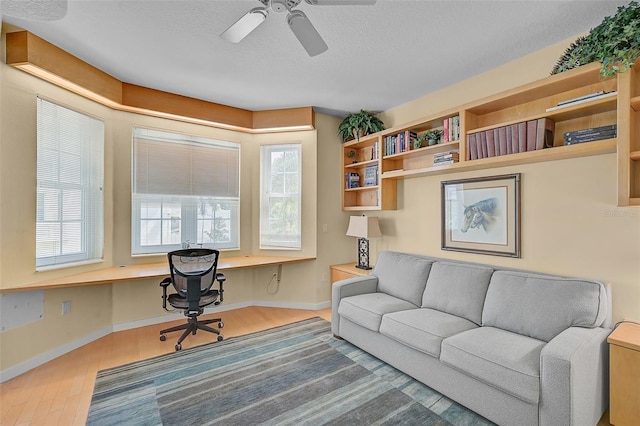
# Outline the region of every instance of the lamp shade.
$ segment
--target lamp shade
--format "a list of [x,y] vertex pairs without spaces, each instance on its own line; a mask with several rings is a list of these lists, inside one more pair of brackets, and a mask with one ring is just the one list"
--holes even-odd
[[378,217],[370,217],[363,215],[361,216],[351,216],[350,219],[348,229],[346,235],[361,238],[368,238],[377,237],[381,236],[381,232],[379,226]]

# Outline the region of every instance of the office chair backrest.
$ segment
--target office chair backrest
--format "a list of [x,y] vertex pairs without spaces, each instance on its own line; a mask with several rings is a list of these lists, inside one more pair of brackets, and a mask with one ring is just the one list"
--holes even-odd
[[198,248],[199,249],[186,249],[173,251],[168,253],[171,277],[174,287],[181,296],[187,297],[188,284],[189,280],[193,283],[197,282],[200,292],[204,293],[209,290],[213,283],[216,276],[219,254],[219,250]]

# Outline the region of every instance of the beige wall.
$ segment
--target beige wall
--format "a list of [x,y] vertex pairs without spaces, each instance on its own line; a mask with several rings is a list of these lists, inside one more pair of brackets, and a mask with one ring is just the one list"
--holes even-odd
[[[412,252],[441,257],[460,259],[559,274],[600,279],[610,282],[613,294],[613,320],[618,321],[624,318],[640,320],[640,207],[617,208],[617,173],[615,153],[591,157],[492,169],[488,170],[409,179],[398,183],[398,211],[380,212],[382,236],[377,242],[376,252],[387,249]],[[522,257],[517,259],[443,251],[440,247],[440,181],[499,174],[521,173],[521,225]],[[391,126],[417,119],[428,114],[453,107],[546,77],[554,63],[574,37],[457,84],[388,111],[382,115],[386,125]]]
[[[341,174],[338,163],[340,144],[335,134],[337,119],[318,114],[317,130],[265,135],[253,135],[111,110],[1,63],[0,68],[1,112],[0,125],[0,287],[43,280],[109,266],[166,261],[165,255],[132,257],[130,253],[131,207],[131,126],[141,126],[233,141],[241,144],[241,250],[222,253],[228,256],[252,254],[303,256],[317,257],[318,260],[284,266],[279,287],[272,278],[277,266],[227,272],[225,305],[245,305],[254,303],[277,306],[316,308],[325,306],[329,300],[328,264],[350,261],[351,250],[331,249],[338,241],[351,242],[344,234],[348,217],[340,209],[339,189]],[[105,257],[102,263],[35,273],[36,95],[98,117],[105,121]],[[74,342],[112,326],[120,327],[165,315],[160,305],[160,288],[156,279],[94,286],[45,291],[45,314],[43,320],[0,333],[0,370]],[[303,147],[303,247],[302,251],[258,250],[259,204],[259,165],[260,145],[299,141]],[[318,203],[318,181],[323,182],[322,193],[333,192],[326,202]],[[61,316],[61,302],[71,300],[72,314]],[[318,225],[320,217],[328,226],[328,232],[319,234]]]
[[[330,299],[327,265],[355,260],[356,241],[344,235],[350,214],[340,210],[342,178],[340,163],[340,142],[335,134],[339,119],[322,115],[316,117],[316,131],[274,135],[253,136],[184,123],[112,111],[2,64],[0,72],[0,286],[40,280],[104,266],[164,261],[164,256],[130,258],[130,127],[138,125],[236,141],[242,143],[242,250],[227,255],[257,253],[258,183],[256,176],[260,144],[294,140],[303,142],[303,212],[303,255],[318,256],[316,261],[284,266],[278,293],[271,279],[276,267],[229,272],[225,304],[256,302],[268,305],[316,307]],[[440,251],[440,177],[416,178],[398,182],[398,210],[368,214],[381,217],[382,238],[372,240],[373,259],[380,250],[388,249],[483,262],[569,275],[578,275],[604,279],[613,284],[614,319],[631,318],[640,319],[640,208],[616,208],[616,177],[615,154],[447,175],[446,179],[522,172],[522,259],[513,259]],[[105,169],[106,248],[104,264],[39,273],[34,272],[35,174],[35,97],[36,93],[106,120]],[[0,370],[114,325],[162,316],[159,300],[160,288],[155,280],[45,291],[45,319],[0,334]],[[553,63],[571,39],[382,114],[388,127],[546,76]],[[60,316],[60,305],[63,300],[72,300],[72,314]]]

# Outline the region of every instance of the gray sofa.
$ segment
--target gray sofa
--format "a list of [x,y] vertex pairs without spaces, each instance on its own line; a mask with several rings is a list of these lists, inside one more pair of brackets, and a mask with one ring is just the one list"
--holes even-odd
[[608,405],[608,349],[605,341],[610,331],[610,296],[608,286],[598,281],[554,276],[492,266],[387,251],[380,254],[371,275],[335,282],[332,291],[332,332],[499,425],[587,426],[596,424]]

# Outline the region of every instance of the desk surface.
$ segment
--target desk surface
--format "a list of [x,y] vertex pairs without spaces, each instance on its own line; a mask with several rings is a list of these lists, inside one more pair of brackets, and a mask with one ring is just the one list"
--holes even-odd
[[[168,263],[143,264],[111,267],[48,280],[30,283],[9,287],[0,288],[1,293],[47,289],[105,284],[123,281],[129,281],[165,277],[169,275]],[[316,259],[313,257],[260,256],[259,256],[239,256],[235,257],[221,257],[218,266],[218,271],[222,272],[236,269],[292,263]]]
[[607,339],[608,343],[628,348],[636,351],[640,351],[640,323],[630,322],[626,322],[621,324],[611,333]]

